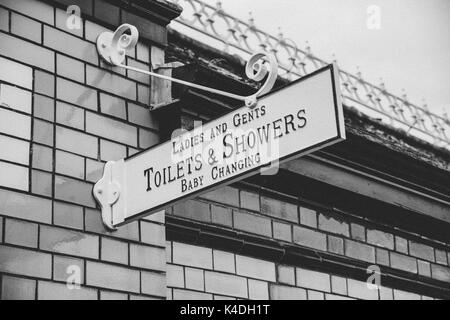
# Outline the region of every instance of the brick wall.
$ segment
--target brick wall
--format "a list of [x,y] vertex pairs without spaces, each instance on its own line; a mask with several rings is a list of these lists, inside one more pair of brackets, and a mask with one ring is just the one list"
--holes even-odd
[[[150,79],[139,74],[105,66],[97,55],[95,40],[99,33],[108,29],[93,21],[101,19],[117,26],[114,16],[119,17],[119,9],[103,1],[95,1],[97,16],[93,19],[85,19],[79,30],[69,30],[66,26],[66,12],[58,7],[36,0],[1,0],[0,5],[0,246],[1,299],[164,299],[166,294],[165,231],[163,212],[146,219],[129,224],[112,233],[105,231],[92,192],[93,184],[100,178],[104,162],[125,157],[158,142],[158,124],[148,111]],[[162,61],[164,51],[144,39],[134,50],[127,53],[127,64],[147,69],[151,66],[150,56]],[[75,265],[81,272],[81,285],[79,289],[69,290],[66,284]],[[82,12],[88,16],[92,13],[93,1],[83,1]],[[155,30],[155,37],[164,28]]]
[[[348,258],[356,264],[377,265],[383,274],[386,269],[404,272],[412,278],[434,280],[450,283],[450,249],[447,244],[420,236],[354,216],[346,216],[330,208],[315,208],[298,200],[231,187],[226,187],[174,207],[170,212],[175,216],[259,237],[275,240],[280,243],[315,250],[318,255],[325,253]],[[401,289],[384,286],[382,281],[380,290],[369,290],[365,282],[346,276],[314,270],[314,268],[288,264],[249,257],[232,250],[227,252],[213,248],[170,241],[168,249],[168,297],[174,299],[220,298],[283,299],[428,299],[432,297]]]

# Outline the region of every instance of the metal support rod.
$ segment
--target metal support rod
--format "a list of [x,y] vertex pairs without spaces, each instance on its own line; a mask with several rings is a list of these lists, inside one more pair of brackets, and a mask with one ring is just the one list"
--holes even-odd
[[[99,35],[97,42],[97,48],[100,55],[106,63],[140,73],[185,85],[190,87],[220,95],[245,102],[245,105],[249,107],[255,107],[258,97],[270,91],[275,83],[278,73],[278,64],[274,56],[263,52],[258,52],[251,56],[247,62],[245,69],[247,77],[255,81],[261,81],[265,79],[265,81],[258,91],[252,95],[246,96],[235,94],[201,85],[170,77],[153,72],[144,70],[123,64],[126,55],[126,51],[134,48],[137,44],[139,35],[138,30],[134,26],[127,24],[122,24],[114,33],[110,32],[105,32]],[[128,31],[130,34],[124,33]]]

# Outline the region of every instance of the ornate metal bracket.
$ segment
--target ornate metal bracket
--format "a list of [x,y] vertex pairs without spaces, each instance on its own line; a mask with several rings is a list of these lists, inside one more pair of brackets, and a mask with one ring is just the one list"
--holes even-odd
[[173,78],[149,71],[143,70],[123,64],[126,55],[126,51],[135,47],[138,41],[139,35],[137,28],[129,24],[122,24],[114,33],[110,32],[105,32],[99,35],[97,42],[97,48],[99,55],[103,58],[106,63],[151,76],[174,82],[191,87],[238,100],[244,101],[246,106],[251,107],[255,107],[258,97],[270,91],[275,83],[278,73],[278,64],[275,57],[264,52],[258,52],[251,56],[247,62],[245,70],[248,78],[259,82],[266,78],[264,83],[257,92],[249,96],[243,96],[204,86]]

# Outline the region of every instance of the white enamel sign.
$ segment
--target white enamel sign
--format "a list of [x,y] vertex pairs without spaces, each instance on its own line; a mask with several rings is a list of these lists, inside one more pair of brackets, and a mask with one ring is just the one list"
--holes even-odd
[[115,227],[144,216],[161,210],[178,202],[258,173],[271,166],[265,173],[276,172],[275,164],[303,155],[345,139],[345,131],[336,65],[329,65],[286,86],[262,96],[254,108],[242,107],[217,119],[175,136],[169,141],[153,147],[126,159],[106,163],[103,177],[94,188],[94,195],[102,205],[102,212],[105,225]]

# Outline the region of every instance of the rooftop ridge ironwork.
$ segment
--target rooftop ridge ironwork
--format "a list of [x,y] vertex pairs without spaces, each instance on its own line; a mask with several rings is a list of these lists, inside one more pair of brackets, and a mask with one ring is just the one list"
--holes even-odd
[[[215,6],[208,4],[201,0],[168,0],[183,7],[183,13],[170,26],[179,31],[192,32],[198,38],[207,37],[211,41],[222,44],[225,52],[239,55],[245,59],[257,51],[264,51],[275,56],[279,65],[279,69],[284,71],[280,76],[289,80],[293,80],[303,76],[328,64],[325,60],[319,58],[313,54],[307,42],[304,50],[300,49],[295,42],[285,37],[280,30],[277,36],[272,35],[257,27],[251,13],[248,23],[231,15],[224,11],[221,1],[217,1]],[[378,86],[364,80],[359,70],[355,75],[343,70],[339,69],[343,104],[355,107],[364,113],[377,118],[397,128],[404,129],[407,133],[440,147],[450,150],[450,120],[446,112],[442,115],[437,115],[429,110],[425,102],[422,107],[410,102],[404,92],[402,98],[387,91],[382,80]]]

